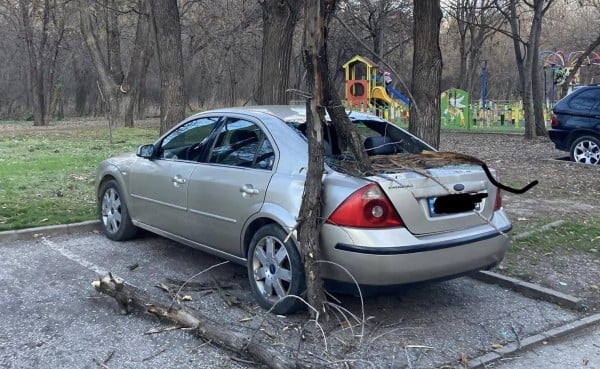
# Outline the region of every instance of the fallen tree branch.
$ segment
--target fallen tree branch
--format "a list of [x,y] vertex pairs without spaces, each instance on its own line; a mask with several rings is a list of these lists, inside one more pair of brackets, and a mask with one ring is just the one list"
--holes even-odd
[[221,324],[212,321],[200,312],[182,306],[173,307],[168,304],[152,300],[152,298],[143,291],[113,276],[110,274],[92,282],[93,287],[98,291],[114,298],[125,313],[138,312],[152,315],[173,322],[184,327],[191,328],[195,334],[217,346],[245,356],[270,368],[277,369],[300,368],[308,368],[309,366],[303,363],[291,360],[269,346],[254,339],[249,335],[227,329]]

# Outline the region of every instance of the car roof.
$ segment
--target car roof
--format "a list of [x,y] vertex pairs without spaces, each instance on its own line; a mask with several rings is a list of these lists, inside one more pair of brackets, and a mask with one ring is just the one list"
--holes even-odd
[[[269,114],[277,117],[286,122],[306,122],[306,107],[303,105],[258,105],[256,106],[237,107],[217,109],[206,112],[204,113],[215,112],[229,112],[248,113],[257,112]],[[384,122],[384,120],[372,114],[346,110],[347,113],[350,119],[354,121],[359,120],[374,120]],[[328,114],[326,114],[326,119],[330,121]]]

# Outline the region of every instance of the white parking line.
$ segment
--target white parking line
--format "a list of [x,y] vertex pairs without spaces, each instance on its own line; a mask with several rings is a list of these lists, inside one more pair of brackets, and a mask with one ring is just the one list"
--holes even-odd
[[43,236],[42,240],[43,244],[67,258],[92,271],[103,277],[109,273],[99,266],[93,263],[86,260],[67,249],[58,245],[47,238]]

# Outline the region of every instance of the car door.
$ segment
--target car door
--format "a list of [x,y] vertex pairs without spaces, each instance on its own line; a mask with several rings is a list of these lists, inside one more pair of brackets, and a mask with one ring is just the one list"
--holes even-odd
[[198,163],[209,141],[209,137],[216,125],[219,117],[205,117],[191,120],[183,124],[164,137],[155,156],[151,159],[139,159],[134,171],[130,175],[130,180],[133,214],[136,214],[136,220],[165,232],[184,237],[188,236],[188,209],[187,202],[190,177]]
[[276,156],[272,146],[264,131],[254,122],[248,119],[228,118],[215,135],[215,142],[207,157],[207,162],[196,167],[192,174],[189,182],[188,199],[191,239],[205,245],[241,257],[241,232],[247,219],[260,210],[272,175]]

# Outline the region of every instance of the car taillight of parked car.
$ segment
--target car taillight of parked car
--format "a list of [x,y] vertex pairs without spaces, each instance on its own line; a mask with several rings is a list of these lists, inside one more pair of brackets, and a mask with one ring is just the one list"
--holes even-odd
[[331,215],[327,221],[327,223],[341,226],[359,228],[383,228],[402,227],[404,225],[400,217],[397,213],[392,204],[383,191],[376,183],[371,183],[359,189],[349,196]]
[[555,128],[556,127],[559,125],[558,119],[557,118],[553,112],[551,115],[551,127]]

